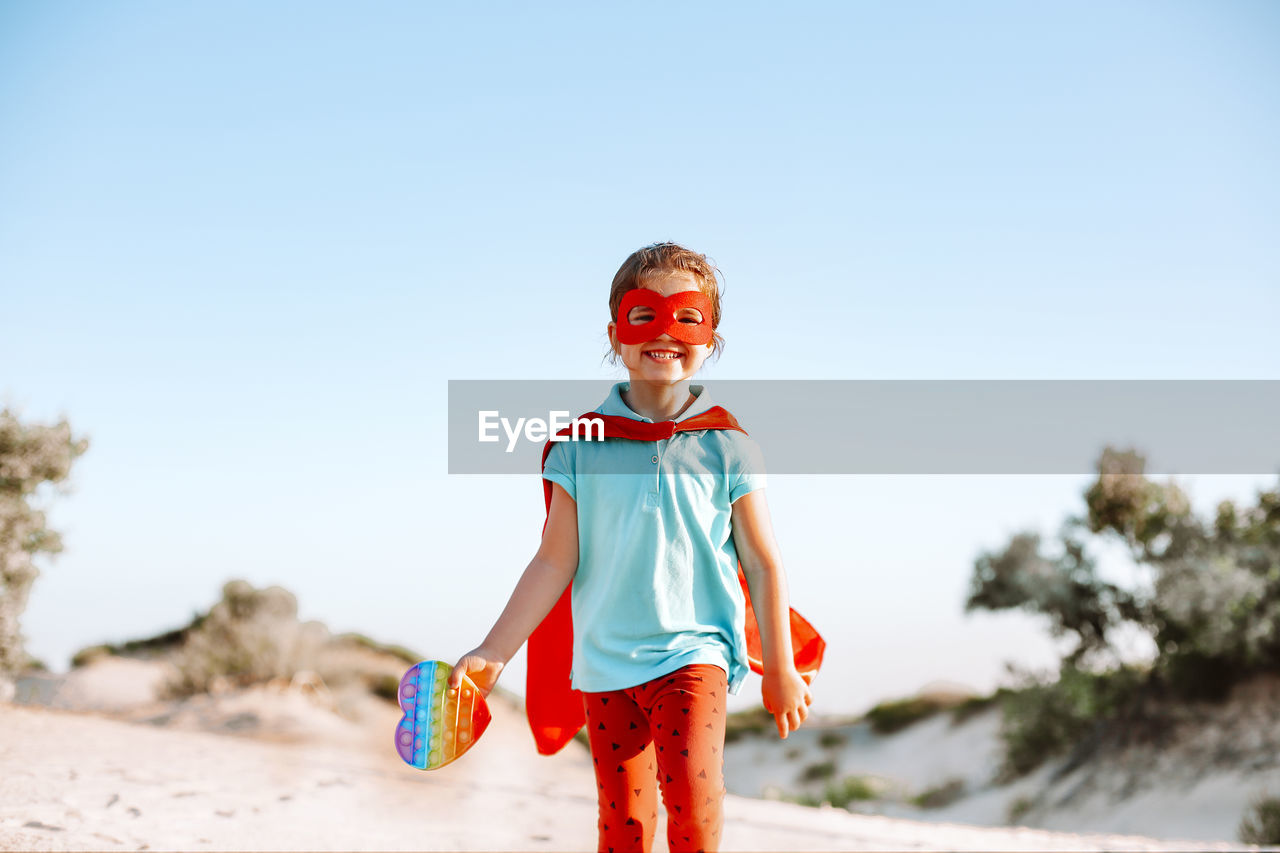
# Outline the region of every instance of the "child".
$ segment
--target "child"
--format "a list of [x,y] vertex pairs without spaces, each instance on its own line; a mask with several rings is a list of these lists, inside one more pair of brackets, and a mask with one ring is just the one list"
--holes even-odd
[[[764,704],[783,738],[806,720],[812,694],[793,662],[786,584],[767,509],[756,445],[739,430],[716,428],[678,431],[659,441],[563,441],[552,444],[542,474],[553,485],[542,542],[484,643],[458,660],[451,683],[456,688],[464,671],[486,695],[508,662],[572,583],[573,687],[582,692],[598,787],[600,851],[649,850],[656,823],[656,789],[660,789],[668,815],[669,850],[718,850],[721,836],[726,692],[737,692],[747,670],[743,598],[736,572],[740,561],[748,583],[761,638]],[[688,420],[713,407],[705,387],[689,384],[708,356],[719,349],[720,300],[715,268],[701,255],[669,242],[643,248],[626,259],[612,282],[608,333],[613,354],[625,364],[631,381],[618,383],[596,412],[651,423]]]

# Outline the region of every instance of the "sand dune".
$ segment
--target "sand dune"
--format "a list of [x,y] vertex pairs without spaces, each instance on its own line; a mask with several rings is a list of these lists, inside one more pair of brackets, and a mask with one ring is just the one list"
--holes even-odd
[[[260,687],[176,703],[137,702],[147,691],[128,682],[146,674],[131,662],[99,663],[42,700],[56,707],[0,704],[0,850],[594,850],[594,785],[589,755],[575,744],[552,758],[536,755],[520,710],[503,701],[493,703],[494,723],[468,756],[441,770],[422,773],[403,764],[393,752],[391,738],[399,712],[371,697],[359,723],[335,715],[315,693],[288,687]],[[1241,849],[1238,845],[1164,842],[1141,838],[930,824],[730,796],[727,800],[726,850],[1114,850]],[[97,681],[116,694],[109,711],[84,711]]]

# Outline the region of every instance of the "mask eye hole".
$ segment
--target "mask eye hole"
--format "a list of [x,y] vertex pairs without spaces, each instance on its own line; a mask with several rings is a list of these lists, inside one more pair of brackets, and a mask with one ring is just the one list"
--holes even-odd
[[701,324],[704,320],[702,312],[695,308],[689,308],[680,309],[677,315],[677,320],[682,323],[693,324]]
[[638,306],[630,310],[627,315],[627,322],[633,325],[642,325],[653,321],[655,316],[653,309],[647,306]]

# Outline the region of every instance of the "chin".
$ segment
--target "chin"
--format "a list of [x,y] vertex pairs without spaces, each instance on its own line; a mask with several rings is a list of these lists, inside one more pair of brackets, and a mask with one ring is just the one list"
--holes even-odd
[[676,384],[680,382],[688,380],[692,376],[686,376],[683,371],[679,371],[665,372],[660,375],[646,371],[631,372],[631,379],[634,381],[647,382],[653,384]]

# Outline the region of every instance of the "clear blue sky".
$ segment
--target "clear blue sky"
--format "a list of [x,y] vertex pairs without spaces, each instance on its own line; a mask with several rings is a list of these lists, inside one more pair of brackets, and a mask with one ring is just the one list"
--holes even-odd
[[[211,603],[225,578],[281,583],[298,593],[304,614],[450,659],[479,641],[535,547],[541,515],[538,478],[464,478],[445,475],[444,412],[447,379],[621,377],[602,362],[608,281],[625,255],[642,244],[671,238],[710,254],[725,272],[724,357],[704,378],[1279,378],[1275,343],[1280,287],[1280,6],[1270,2],[846,4],[486,5],[486,12],[424,4],[0,2],[0,399],[34,421],[66,415],[94,444],[50,514],[68,549],[38,581],[25,624],[32,651],[59,666],[78,646],[170,628]],[[773,478],[769,495],[796,602],[834,641],[824,687],[829,710],[850,710],[941,677],[989,687],[1006,656],[1044,664],[1052,654],[1035,621],[959,615],[972,557],[1026,526],[1049,532],[1077,504],[1083,478]],[[1201,503],[1276,481],[1271,475],[1192,483]]]

